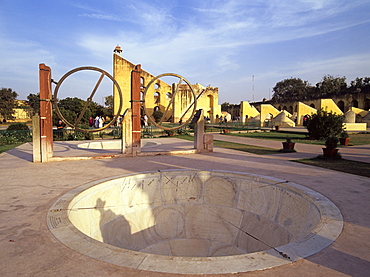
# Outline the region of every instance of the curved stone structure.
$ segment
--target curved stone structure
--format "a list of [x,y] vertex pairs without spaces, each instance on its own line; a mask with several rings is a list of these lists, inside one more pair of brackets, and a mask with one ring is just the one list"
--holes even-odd
[[[92,141],[81,143],[77,145],[78,148],[89,149],[105,149],[109,150],[116,149],[121,149],[122,147],[122,141],[117,139],[115,140],[110,140]],[[141,141],[141,148],[147,148],[154,147],[160,145],[160,143],[151,141]]]
[[89,256],[115,264],[147,270],[177,273],[194,273],[199,274],[240,272],[261,269],[286,264],[313,254],[327,246],[338,237],[342,229],[342,216],[334,204],[318,193],[297,184],[264,176],[231,172],[215,171],[188,171],[184,170],[143,173],[136,175],[128,175],[92,183],[79,188],[63,196],[53,205],[48,215],[48,224],[50,229],[57,238],[70,247]]

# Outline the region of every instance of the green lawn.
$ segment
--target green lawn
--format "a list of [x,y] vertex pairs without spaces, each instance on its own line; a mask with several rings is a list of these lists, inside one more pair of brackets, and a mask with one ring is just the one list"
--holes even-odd
[[236,143],[223,141],[215,140],[214,141],[214,146],[231,149],[261,155],[276,154],[281,153],[283,153],[278,150],[274,149],[261,147]]
[[24,143],[25,142],[20,142],[22,143],[10,144],[0,144],[0,153],[6,152],[7,151],[20,145]]
[[[234,136],[247,137],[261,139],[268,139],[273,140],[284,141],[287,137],[291,138],[293,142],[312,144],[324,145],[326,141],[322,140],[313,140],[307,138],[306,134],[282,133],[284,132],[251,132],[247,133],[231,133],[227,135]],[[350,145],[365,145],[370,144],[370,133],[358,133],[349,135],[350,139]]]
[[[311,159],[294,160],[293,162],[296,162],[329,169],[361,176],[370,177],[370,164],[368,163],[361,162],[342,159],[330,159],[315,158]],[[236,143],[227,142],[215,140],[213,145],[220,147],[242,151],[261,155],[266,154],[273,154],[282,153],[278,150],[258,147]],[[354,135],[357,145],[364,144],[370,144],[369,139],[369,134],[358,134]],[[179,138],[188,140],[193,141],[193,136],[176,136]],[[286,138],[286,134],[284,134],[284,137],[280,137],[280,140]],[[266,138],[262,137],[263,133],[260,138]],[[275,133],[269,134],[271,135]]]
[[332,159],[312,158],[314,159],[309,159],[295,160],[294,162],[302,163],[305,164],[324,168],[338,171],[357,175],[362,176],[369,177],[370,179],[370,163],[366,163],[362,162],[354,161],[343,159]]
[[[224,141],[214,140],[214,146],[230,149],[256,154],[261,155],[275,154],[282,153],[281,151],[274,149],[255,146]],[[192,141],[194,140],[194,137],[189,135],[180,135],[175,137],[179,138]]]

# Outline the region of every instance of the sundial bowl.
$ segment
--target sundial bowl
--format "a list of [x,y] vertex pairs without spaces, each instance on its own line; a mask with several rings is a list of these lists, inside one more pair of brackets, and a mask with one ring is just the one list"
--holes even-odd
[[161,272],[196,274],[217,274],[258,270],[287,264],[311,255],[330,245],[341,233],[343,223],[341,214],[337,207],[324,196],[312,190],[298,184],[265,176],[237,172],[217,171],[172,170],[141,173],[106,179],[84,185],[62,196],[50,209],[48,216],[48,227],[58,239],[69,247],[90,257],[121,266]]

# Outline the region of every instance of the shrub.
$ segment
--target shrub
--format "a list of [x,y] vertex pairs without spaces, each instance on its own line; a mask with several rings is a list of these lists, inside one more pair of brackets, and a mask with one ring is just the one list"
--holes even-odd
[[162,117],[163,117],[163,113],[160,111],[154,111],[152,115],[152,116],[157,124],[158,123],[159,123]]
[[169,136],[173,136],[175,134],[174,130],[165,130],[165,133]]
[[334,136],[329,136],[331,137],[327,137],[325,143],[326,147],[329,148],[336,148],[338,144],[339,140],[338,138]]
[[347,132],[343,130],[340,137],[343,138],[349,138],[349,136]]
[[343,127],[344,117],[340,115],[329,113],[323,109],[319,109],[316,114],[313,114],[307,123],[307,129],[311,138],[319,140],[320,139],[325,139],[329,137],[337,137],[343,132]]
[[176,130],[177,132],[177,134],[182,135],[190,135],[189,129],[188,131],[186,128],[180,128]]
[[[75,134],[76,140],[93,140],[94,138],[94,134],[90,132],[83,132],[75,131]],[[76,126],[81,129],[85,129],[88,130],[90,127],[86,124],[80,124]]]
[[0,131],[0,144],[14,144],[29,141],[31,141],[31,134],[30,130],[25,123],[13,123],[5,130]]
[[[90,132],[83,132],[75,130],[69,129],[63,129],[61,130],[54,130],[54,140],[57,141],[62,141],[69,140],[67,141],[74,140],[93,140],[94,138],[94,134]],[[80,124],[76,126],[81,129],[89,129],[89,126],[85,124]]]
[[12,123],[8,126],[7,131],[20,130],[27,130],[27,131],[29,130],[28,126],[24,123]]

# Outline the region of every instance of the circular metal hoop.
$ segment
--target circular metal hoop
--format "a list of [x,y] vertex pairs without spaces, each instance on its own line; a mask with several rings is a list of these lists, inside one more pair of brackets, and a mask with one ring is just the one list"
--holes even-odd
[[[107,128],[113,124],[117,119],[121,112],[123,100],[122,93],[121,89],[116,80],[106,71],[96,67],[78,67],[66,73],[62,77],[58,82],[54,90],[54,96],[55,103],[54,107],[56,112],[58,116],[67,126],[71,127],[76,130],[83,132],[98,132]],[[60,87],[65,79],[72,74],[83,70],[88,70],[97,71],[101,73],[101,75],[94,88],[89,98],[88,97],[85,105],[79,116],[74,124],[71,123],[66,120],[59,109],[57,104],[58,98],[58,92]],[[85,129],[78,128],[77,126],[82,118],[88,106],[92,101],[93,97],[105,75],[113,82],[113,83],[117,90],[119,97],[119,106],[118,111],[116,115],[114,115],[113,119],[109,122],[103,127],[89,130]]]
[[[190,123],[195,114],[196,110],[196,96],[190,82],[180,75],[172,73],[165,73],[160,75],[159,75],[152,79],[145,88],[143,93],[144,105],[143,104],[145,114],[148,116],[148,120],[154,125],[161,129],[170,131],[179,129]],[[168,105],[159,123],[156,122],[153,116],[149,114],[147,104],[148,100],[145,98],[149,97],[148,92],[149,88],[154,84],[154,82],[160,78],[166,76],[170,76],[179,78],[180,80],[176,89],[173,93]],[[187,113],[190,111],[190,116],[186,121],[179,123],[179,125],[174,127],[167,127],[162,125],[163,120],[167,112],[173,104],[180,85],[183,81],[189,86],[191,94],[191,98],[190,103],[180,119]]]

